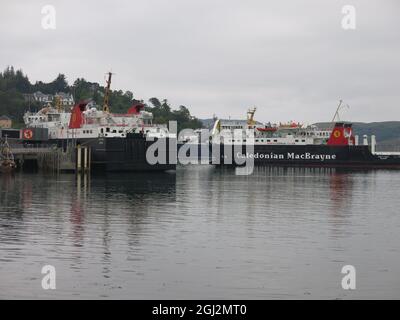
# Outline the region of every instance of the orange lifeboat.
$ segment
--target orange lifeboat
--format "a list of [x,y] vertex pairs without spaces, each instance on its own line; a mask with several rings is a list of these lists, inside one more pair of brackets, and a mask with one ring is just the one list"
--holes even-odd
[[257,130],[261,132],[275,132],[279,129],[276,127],[258,127]]
[[284,124],[280,123],[279,126],[280,128],[285,129],[292,129],[301,128],[302,126],[302,124],[294,122],[289,122]]

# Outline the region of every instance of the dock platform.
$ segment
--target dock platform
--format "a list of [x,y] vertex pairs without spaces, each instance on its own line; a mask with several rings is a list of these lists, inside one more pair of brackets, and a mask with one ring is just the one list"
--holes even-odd
[[85,155],[90,153],[90,149],[83,147],[70,147],[65,150],[54,145],[55,146],[32,146],[14,145],[11,149],[18,167],[24,169],[28,163],[42,170],[61,172],[69,172],[86,171],[90,170],[90,157],[81,155],[83,151]]

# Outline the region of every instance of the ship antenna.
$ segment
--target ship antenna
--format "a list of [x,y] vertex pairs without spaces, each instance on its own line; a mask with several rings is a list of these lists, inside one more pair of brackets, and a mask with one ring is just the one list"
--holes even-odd
[[338,118],[338,119],[340,122],[339,117],[339,111],[342,105],[342,102],[344,101],[340,100],[339,103],[339,104],[337,108],[333,118],[331,122],[332,122],[333,125],[334,123],[336,118]]
[[343,105],[343,100],[340,100],[339,104],[337,108],[334,116],[332,120],[332,124],[333,126],[336,118],[338,120],[336,121],[341,121],[340,118],[340,117],[339,113],[342,108],[347,107],[349,110],[350,108],[349,104]]
[[110,111],[109,102],[109,98],[111,82],[112,74],[114,73],[108,72],[108,78],[106,81],[106,85],[104,98],[103,107],[103,111],[109,113]]

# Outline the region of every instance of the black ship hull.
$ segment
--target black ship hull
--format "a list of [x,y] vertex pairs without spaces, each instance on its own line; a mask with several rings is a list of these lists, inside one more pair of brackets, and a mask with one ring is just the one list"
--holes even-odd
[[164,171],[176,169],[176,164],[170,160],[169,150],[171,145],[176,142],[166,138],[161,139],[163,147],[158,149],[157,156],[166,160],[158,163],[149,163],[146,155],[149,148],[155,142],[161,142],[156,139],[153,141],[149,141],[141,134],[129,134],[125,137],[118,137],[96,138],[68,140],[57,140],[58,146],[66,150],[69,144],[78,145],[89,147],[89,153],[91,170],[95,171],[118,172],[147,171]]
[[245,165],[251,163],[255,165],[299,166],[310,167],[338,167],[361,168],[400,168],[400,155],[376,154],[372,154],[368,146],[342,146],[320,145],[257,145],[248,147],[241,145],[234,146],[220,144],[222,145],[214,145],[211,162],[218,165]]

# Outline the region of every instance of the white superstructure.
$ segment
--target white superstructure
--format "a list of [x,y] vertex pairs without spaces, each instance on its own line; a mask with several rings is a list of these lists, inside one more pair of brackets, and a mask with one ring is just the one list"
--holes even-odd
[[321,129],[314,125],[304,126],[302,124],[293,122],[276,124],[260,124],[254,120],[255,108],[249,110],[247,120],[239,123],[235,121],[230,125],[229,121],[216,120],[212,133],[213,143],[238,144],[245,144],[250,138],[252,144],[261,145],[299,145],[322,144],[326,144],[330,137],[333,128],[327,129]]
[[159,138],[162,137],[177,137],[170,134],[166,125],[153,125],[152,121],[153,117],[152,113],[143,110],[139,110],[135,113],[119,114],[114,114],[99,110],[92,104],[88,103],[85,107],[84,111],[81,113],[82,121],[79,127],[71,128],[71,118],[78,115],[74,112],[59,111],[51,107],[42,108],[39,112],[35,113],[27,112],[24,116],[24,121],[27,128],[44,128],[48,129],[48,135],[49,139],[81,139],[105,137],[125,137],[129,133],[142,133],[149,137]]

